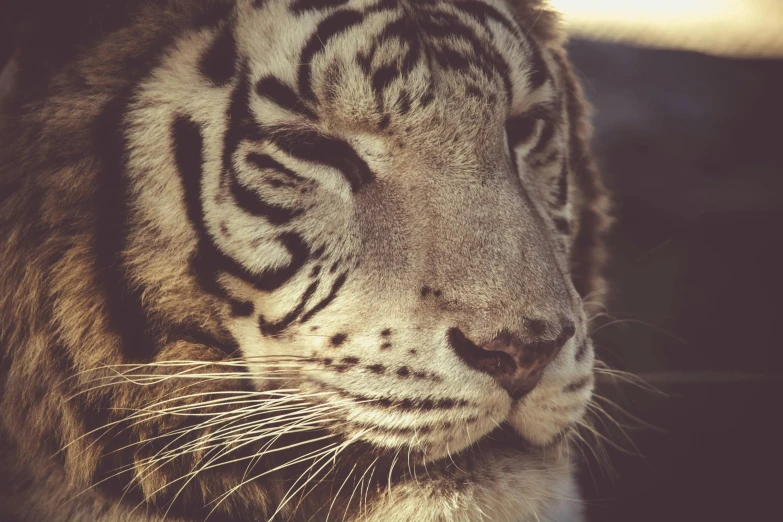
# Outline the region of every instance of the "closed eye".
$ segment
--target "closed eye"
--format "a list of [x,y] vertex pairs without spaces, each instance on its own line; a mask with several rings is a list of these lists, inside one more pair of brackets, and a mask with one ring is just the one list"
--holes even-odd
[[375,176],[367,164],[354,150],[347,142],[336,138],[325,136],[313,131],[279,128],[271,130],[270,134],[274,139],[277,146],[287,153],[299,159],[329,166],[339,170],[350,184],[355,193],[360,187],[373,181]]
[[523,115],[511,118],[506,123],[506,130],[509,148],[511,152],[519,146],[530,141],[536,130],[536,125],[539,120],[528,115]]
[[531,107],[523,114],[509,118],[506,123],[506,130],[509,148],[513,157],[515,148],[531,142],[536,134],[539,127],[539,122],[553,124],[558,120],[558,116],[556,105],[552,103],[541,103]]

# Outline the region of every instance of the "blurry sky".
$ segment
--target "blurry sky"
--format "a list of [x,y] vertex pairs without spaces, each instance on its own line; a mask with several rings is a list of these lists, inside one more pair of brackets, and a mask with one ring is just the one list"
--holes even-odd
[[658,47],[667,47],[738,56],[752,56],[783,57],[783,0],[550,0],[551,5],[563,12],[571,35],[615,41],[622,41]]

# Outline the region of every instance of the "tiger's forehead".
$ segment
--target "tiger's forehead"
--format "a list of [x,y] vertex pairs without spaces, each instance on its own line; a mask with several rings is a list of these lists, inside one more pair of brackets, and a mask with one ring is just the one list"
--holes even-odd
[[366,132],[382,132],[393,129],[410,133],[419,128],[433,129],[433,119],[444,125],[469,123],[476,129],[502,121],[539,86],[546,67],[536,43],[525,36],[501,2],[456,0],[447,2],[382,0],[295,0],[291,2],[265,2],[261,8],[247,9],[238,16],[236,33],[240,52],[247,60],[258,98],[255,112],[273,120],[291,123],[305,119],[322,126],[356,129]]

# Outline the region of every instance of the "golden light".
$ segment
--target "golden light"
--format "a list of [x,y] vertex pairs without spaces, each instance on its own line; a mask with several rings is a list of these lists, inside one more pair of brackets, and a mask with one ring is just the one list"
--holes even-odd
[[783,0],[550,0],[551,5],[562,12],[570,33],[574,35],[601,39],[632,42],[644,45],[689,49],[717,54],[783,57]]

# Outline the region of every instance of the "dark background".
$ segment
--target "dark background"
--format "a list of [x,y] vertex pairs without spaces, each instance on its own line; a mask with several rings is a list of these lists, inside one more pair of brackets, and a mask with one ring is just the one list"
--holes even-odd
[[[780,512],[772,509],[783,481],[777,476],[783,462],[780,415],[783,309],[781,302],[783,259],[783,61],[730,60],[692,53],[652,50],[577,40],[570,44],[570,53],[596,111],[595,151],[615,196],[617,223],[611,239],[613,255],[610,270],[613,294],[606,316],[595,318],[599,355],[612,366],[640,375],[660,389],[660,394],[618,381],[602,384],[598,392],[656,428],[628,428],[631,444],[607,421],[605,445],[611,467],[591,455],[594,443],[581,470],[591,522],[780,520]],[[0,29],[0,65],[10,56],[10,38]],[[618,420],[639,424],[609,409]]]
[[620,382],[601,385],[599,392],[658,429],[627,430],[636,449],[615,430],[605,430],[623,452],[606,443],[614,471],[591,457],[582,469],[590,521],[730,521],[781,520],[779,500],[783,459],[781,417],[783,346],[781,341],[783,272],[783,61],[734,60],[691,53],[645,49],[575,40],[569,50],[596,111],[594,150],[615,196],[617,223],[611,239],[613,256],[610,271],[613,293],[607,316],[596,319],[598,354],[612,366],[643,376],[666,396]]

